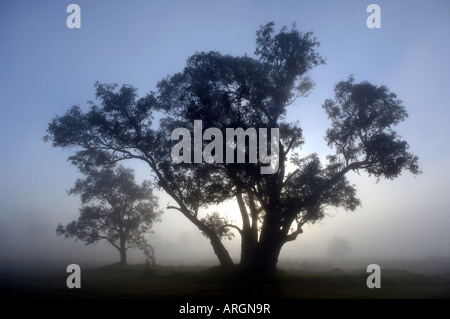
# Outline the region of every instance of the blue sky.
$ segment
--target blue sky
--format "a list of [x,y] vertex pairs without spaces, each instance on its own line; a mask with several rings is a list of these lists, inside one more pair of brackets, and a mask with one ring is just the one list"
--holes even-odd
[[[90,248],[56,237],[54,231],[58,222],[66,223],[77,217],[79,200],[66,194],[79,174],[66,160],[69,154],[41,141],[49,122],[57,114],[62,115],[72,104],[87,108],[86,101],[94,99],[94,82],[130,84],[138,88],[141,95],[155,89],[156,83],[165,76],[182,70],[187,58],[197,51],[215,50],[235,55],[253,54],[255,47],[255,31],[263,24],[273,20],[278,27],[294,23],[301,32],[313,31],[321,45],[318,50],[326,59],[327,64],[316,68],[310,74],[317,85],[309,97],[299,101],[289,110],[288,119],[301,121],[306,141],[303,153],[318,152],[322,157],[330,152],[323,138],[328,122],[321,106],[325,99],[333,96],[333,85],[353,74],[357,82],[367,80],[378,85],[384,84],[403,100],[410,116],[398,129],[410,145],[411,151],[419,156],[424,173],[415,178],[407,174],[396,180],[376,182],[368,177],[355,175],[350,177],[357,186],[363,207],[352,213],[330,210],[333,216],[307,229],[297,242],[285,246],[282,256],[295,257],[307,256],[322,257],[328,242],[335,236],[347,238],[357,254],[368,256],[380,255],[405,257],[450,256],[449,174],[446,166],[450,161],[449,95],[450,17],[450,1],[368,1],[356,0],[334,1],[203,1],[80,1],[69,1],[1,1],[0,6],[0,160],[0,254],[10,259],[55,258],[71,259],[75,252],[84,260],[90,260],[109,248],[101,246]],[[188,257],[215,258],[208,243],[183,217],[175,212],[167,211],[152,238],[162,259],[176,255]],[[68,29],[66,25],[66,6],[76,2],[81,8],[81,29]],[[372,2],[381,7],[381,29],[369,29],[366,25],[366,8]],[[149,171],[141,163],[133,163],[141,180],[146,178]],[[227,244],[237,257],[239,240]],[[165,205],[167,200],[162,196],[161,205]]]

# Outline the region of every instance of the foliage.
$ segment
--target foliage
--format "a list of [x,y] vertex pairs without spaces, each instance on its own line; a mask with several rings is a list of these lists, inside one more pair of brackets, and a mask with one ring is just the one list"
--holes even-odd
[[[230,228],[233,225],[225,218],[220,216],[220,214],[216,212],[213,212],[215,213],[209,214],[204,218],[202,218],[202,222],[210,228],[213,229],[220,239],[226,238],[230,240],[234,237],[234,233],[232,232]],[[207,236],[207,233],[203,235]]]
[[417,175],[420,171],[418,165],[418,157],[408,152],[408,145],[406,141],[402,141],[393,128],[407,117],[407,112],[402,102],[384,86],[376,86],[366,82],[355,84],[352,75],[348,80],[339,82],[335,88],[335,98],[326,100],[323,106],[332,122],[332,127],[327,130],[326,139],[329,146],[336,148],[336,155],[330,157],[330,161],[342,167],[353,167],[366,170],[369,175],[374,175],[378,178],[383,177],[391,179],[399,176],[402,170],[406,169]]

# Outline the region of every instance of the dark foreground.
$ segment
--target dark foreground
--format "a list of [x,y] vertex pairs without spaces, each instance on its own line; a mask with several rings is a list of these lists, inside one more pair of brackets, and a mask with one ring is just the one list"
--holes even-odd
[[0,298],[5,302],[24,304],[31,302],[35,304],[41,303],[47,306],[70,302],[71,308],[76,308],[76,302],[104,305],[103,308],[109,307],[105,303],[119,304],[138,300],[149,309],[166,309],[170,315],[179,314],[181,310],[197,305],[213,304],[223,308],[227,303],[266,304],[271,305],[272,312],[289,309],[297,309],[308,300],[327,300],[358,299],[362,300],[383,299],[450,299],[450,276],[427,276],[396,270],[383,270],[381,278],[381,289],[369,289],[365,283],[369,274],[363,271],[344,272],[338,269],[326,272],[313,272],[280,270],[274,274],[263,278],[249,274],[244,274],[237,270],[222,270],[217,267],[157,267],[151,270],[142,265],[110,265],[94,269],[81,269],[81,288],[68,289],[65,281],[69,275],[64,268],[61,272],[24,270],[18,271],[1,271],[0,276]]
[[393,298],[397,299],[450,298],[450,275],[428,276],[394,269],[383,269],[381,276],[381,289],[369,289],[366,284],[366,279],[370,274],[363,271],[344,271],[337,269],[331,271],[315,272],[288,270],[280,270],[274,274],[264,277],[241,272],[237,269],[223,270],[218,267],[188,266],[168,266],[149,268],[143,265],[125,265],[114,264],[93,269],[81,269],[81,289],[69,289],[66,284],[66,280],[69,275],[64,268],[60,271],[40,270],[4,270],[0,272],[0,296],[5,297],[61,298],[130,299],[158,299],[162,298],[191,299],[220,299],[232,297],[280,299],[337,299],[354,299]]

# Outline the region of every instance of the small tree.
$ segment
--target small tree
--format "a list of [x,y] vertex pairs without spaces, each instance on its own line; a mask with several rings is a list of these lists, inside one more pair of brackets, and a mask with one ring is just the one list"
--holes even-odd
[[156,264],[155,251],[154,247],[149,244],[145,244],[147,245],[144,245],[143,249],[142,249],[146,258],[146,262],[145,260],[147,270],[150,270],[150,265],[153,269],[154,268]]
[[157,210],[158,204],[157,198],[154,196],[149,181],[144,181],[140,186],[134,182],[134,170],[120,166],[115,169],[111,167],[106,167],[100,170],[87,170],[83,172],[87,177],[76,181],[75,186],[68,193],[72,195],[80,195],[82,203],[78,220],[70,222],[65,227],[59,223],[56,231],[57,235],[63,235],[67,238],[72,237],[83,242],[87,245],[95,244],[102,240],[106,240],[120,252],[120,264],[127,264],[127,249],[134,248],[148,251],[150,246],[144,236],[145,233],[149,232],[154,222],[158,221],[162,212]]

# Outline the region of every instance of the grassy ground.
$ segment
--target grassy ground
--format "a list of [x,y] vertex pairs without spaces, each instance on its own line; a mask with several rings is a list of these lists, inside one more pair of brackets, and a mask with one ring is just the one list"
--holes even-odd
[[7,271],[0,272],[0,298],[16,298],[100,299],[110,299],[205,300],[243,300],[247,301],[317,299],[450,299],[450,276],[428,276],[395,270],[383,269],[381,275],[381,289],[369,289],[366,285],[367,273],[361,271],[345,272],[338,269],[326,272],[313,272],[280,270],[275,274],[263,279],[259,277],[243,274],[236,270],[224,271],[217,267],[175,267],[167,266],[148,269],[143,265],[132,265],[122,266],[115,264],[93,269],[81,269],[81,289],[67,289],[66,280],[69,274],[64,269],[59,272],[24,270],[19,272]]

